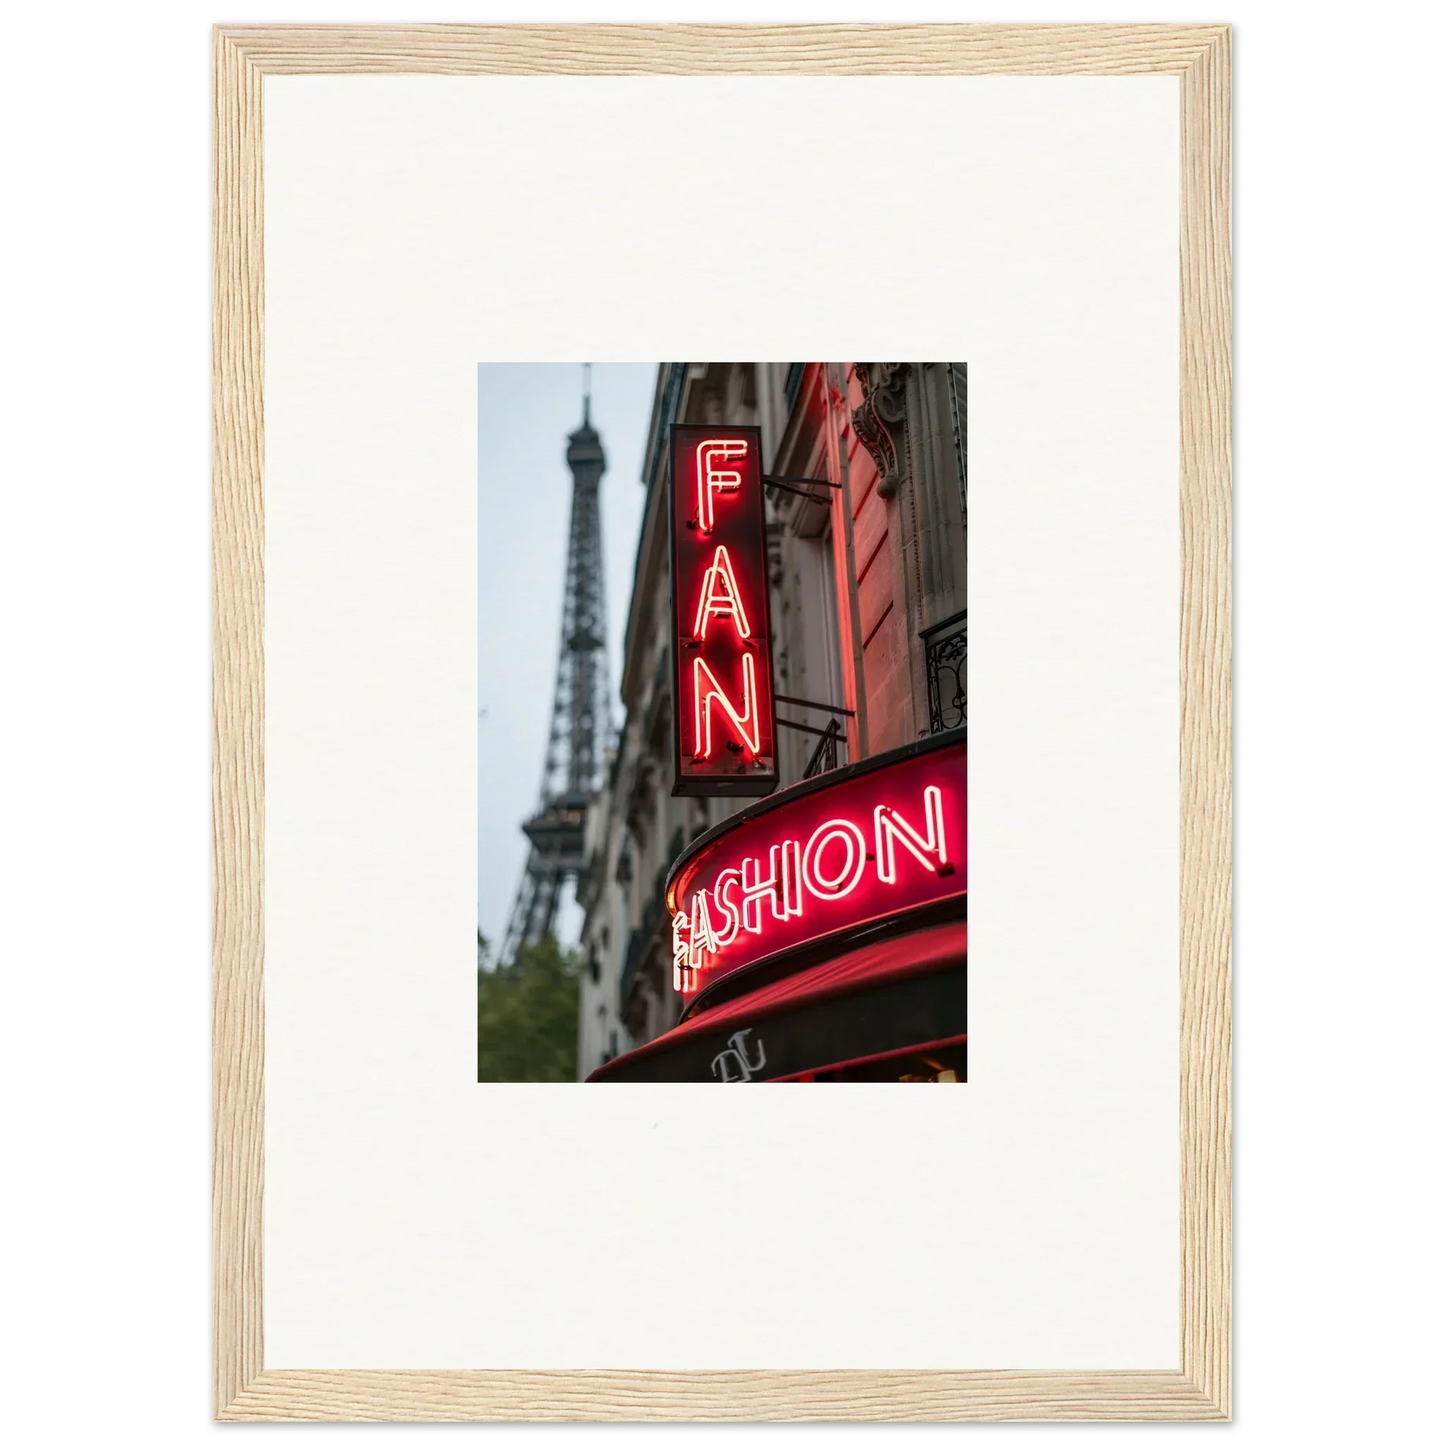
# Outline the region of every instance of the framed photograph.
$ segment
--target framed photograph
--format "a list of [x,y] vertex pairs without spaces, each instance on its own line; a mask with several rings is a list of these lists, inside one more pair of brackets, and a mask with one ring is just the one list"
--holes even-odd
[[[1230,37],[1226,26],[217,27],[215,51],[215,1411],[219,1420],[1216,1420],[1230,1417]],[[708,1083],[851,1083],[852,1089],[708,1090]]]

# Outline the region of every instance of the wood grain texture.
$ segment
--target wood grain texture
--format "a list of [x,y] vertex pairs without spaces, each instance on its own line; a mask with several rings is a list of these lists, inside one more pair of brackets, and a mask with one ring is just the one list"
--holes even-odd
[[1231,316],[1229,35],[1225,31],[1201,54],[1181,79],[1181,828],[1180,873],[1182,1366],[1227,1415],[1230,1407],[1232,1128],[1231,1079],[1232,811],[1231,742],[1232,652],[1231,607]]
[[[1231,1110],[1230,495],[1230,78],[1228,28],[1217,26],[633,26],[225,27],[215,31],[214,396],[214,1140],[215,1400],[220,1420],[695,1420],[1224,1419],[1230,1411]],[[753,74],[1178,75],[1181,88],[1181,849],[1180,922],[1181,1286],[1179,1372],[943,1371],[264,1371],[262,1367],[263,1003],[263,757],[262,83],[263,74]]]
[[700,73],[1089,75],[1182,74],[1220,31],[1220,26],[1116,25],[844,25],[506,26],[435,25],[356,27],[228,27],[225,33],[254,66],[270,74],[361,73],[470,75],[489,74],[583,75],[696,74]]
[[222,1415],[230,1420],[423,1420],[804,1421],[808,1420],[943,1421],[962,1419],[1183,1420],[1220,1417],[1182,1372],[904,1371],[314,1371],[265,1371]]
[[218,1412],[261,1371],[263,1068],[263,545],[261,79],[225,36],[215,33],[215,131],[213,299],[213,1230],[214,1387]]

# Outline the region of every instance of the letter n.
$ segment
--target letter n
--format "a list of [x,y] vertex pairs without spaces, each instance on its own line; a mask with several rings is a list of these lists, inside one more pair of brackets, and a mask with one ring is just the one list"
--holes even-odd
[[896,881],[895,843],[900,843],[926,868],[935,873],[948,862],[940,788],[930,785],[924,791],[925,834],[921,835],[893,808],[885,804],[875,806],[875,844],[877,874],[880,881],[891,884]]
[[745,653],[742,660],[743,690],[740,709],[734,706],[706,662],[700,657],[694,659],[694,758],[700,760],[710,758],[713,752],[712,729],[712,713],[715,702],[747,751],[755,757],[759,751],[759,724],[755,670],[752,656]]

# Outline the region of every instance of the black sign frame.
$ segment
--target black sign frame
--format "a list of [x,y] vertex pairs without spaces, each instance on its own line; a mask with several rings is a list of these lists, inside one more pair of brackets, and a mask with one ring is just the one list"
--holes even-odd
[[[671,617],[670,654],[673,725],[673,796],[763,797],[773,793],[779,785],[775,689],[773,673],[773,649],[761,430],[759,426],[674,423],[669,426],[668,487],[668,519]],[[683,766],[683,693],[681,671],[685,659],[682,641],[685,632],[678,559],[679,507],[677,465],[679,444],[686,435],[697,439],[747,437],[755,459],[757,480],[755,505],[750,510],[753,520],[753,535],[749,540],[759,560],[758,569],[761,619],[760,648],[766,665],[755,669],[755,682],[760,713],[765,696],[770,747],[770,765],[728,772],[687,772]]]

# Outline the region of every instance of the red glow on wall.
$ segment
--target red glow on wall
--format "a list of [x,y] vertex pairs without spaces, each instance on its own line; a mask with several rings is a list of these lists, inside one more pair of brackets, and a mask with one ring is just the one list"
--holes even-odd
[[[710,427],[680,424],[672,426],[670,486],[672,578],[675,774],[673,795],[763,795],[777,787],[765,530],[759,431],[753,427]],[[698,938],[711,941],[711,911],[705,902]],[[692,944],[681,951],[691,958]]]
[[668,905],[673,917],[673,988],[689,995],[739,968],[831,935],[967,895],[967,743],[961,739],[846,771],[820,785],[792,789],[724,829],[680,862],[669,886]]

